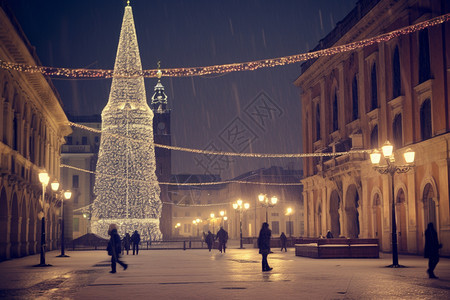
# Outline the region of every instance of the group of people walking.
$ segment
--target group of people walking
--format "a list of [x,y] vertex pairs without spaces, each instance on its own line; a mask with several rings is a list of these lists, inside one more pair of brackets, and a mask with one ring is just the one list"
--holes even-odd
[[[116,263],[120,264],[125,271],[129,266],[120,260],[120,255],[124,250],[128,253],[132,244],[133,255],[138,255],[139,250],[140,236],[136,230],[131,237],[128,232],[121,241],[115,224],[110,224],[108,232],[110,239],[107,248],[108,253],[111,257],[111,269],[110,273],[116,273]],[[424,257],[429,259],[427,271],[429,278],[439,278],[434,274],[434,270],[439,260],[439,250],[443,245],[439,243],[437,233],[434,227],[433,223],[429,223],[425,235],[425,240]],[[262,271],[267,272],[274,269],[269,266],[267,258],[271,251],[270,245],[271,235],[271,231],[267,222],[263,222],[257,241],[259,252],[262,256]],[[221,227],[216,236],[208,230],[208,234],[204,234],[204,239],[208,246],[210,253],[215,241],[219,240],[218,248],[221,253],[226,251],[226,244],[228,240],[228,232]],[[283,231],[280,237],[281,245],[281,251],[287,251],[286,242],[287,244],[287,238]],[[332,237],[327,234],[327,239]]]
[[107,251],[109,256],[111,256],[111,269],[110,273],[116,273],[116,265],[117,263],[122,266],[125,271],[128,267],[128,265],[120,260],[121,254],[124,254],[124,249],[128,253],[130,249],[130,245],[132,245],[133,255],[138,255],[139,250],[140,236],[136,229],[131,237],[127,232],[122,240],[121,239],[117,230],[117,226],[114,224],[110,224],[108,231],[108,235],[111,236],[107,246]]
[[134,255],[138,255],[139,251],[139,247],[140,241],[141,240],[140,235],[136,229],[131,237],[127,232],[122,240],[122,253],[123,255],[125,250],[128,256],[130,248],[132,245],[132,254]]
[[214,243],[217,239],[218,241],[218,249],[221,253],[225,253],[226,251],[226,244],[228,240],[228,232],[224,230],[222,226],[221,226],[219,230],[215,236],[209,230],[207,235],[204,234],[204,239],[208,247],[210,253]]

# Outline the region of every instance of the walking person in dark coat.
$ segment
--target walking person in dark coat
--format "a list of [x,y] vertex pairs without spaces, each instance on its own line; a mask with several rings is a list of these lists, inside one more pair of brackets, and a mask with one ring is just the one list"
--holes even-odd
[[129,234],[130,233],[126,233],[126,234],[122,241],[123,243],[123,247],[125,251],[126,249],[126,253],[128,256],[129,252],[131,243],[131,238]]
[[139,244],[141,239],[139,234],[137,230],[136,229],[131,237],[132,244],[133,248],[133,255],[138,255],[139,249]]
[[270,271],[274,268],[269,267],[267,259],[267,257],[270,252],[270,247],[271,231],[269,228],[269,224],[266,222],[264,222],[260,231],[258,239],[258,244],[259,252],[262,256],[262,272]]
[[442,244],[439,244],[437,233],[434,227],[433,223],[429,223],[427,228],[425,232],[425,242],[424,257],[429,259],[427,272],[430,278],[439,278],[434,274],[434,270],[439,260],[439,250],[442,246]]
[[282,232],[282,234],[280,236],[281,248],[281,250],[282,252],[284,248],[286,253],[287,251],[287,238],[284,232]]
[[208,247],[209,251],[210,253],[211,251],[214,240],[214,236],[213,235],[209,230],[208,233],[206,236],[205,241]]
[[116,263],[119,263],[123,268],[125,271],[129,265],[119,260],[122,246],[121,245],[121,240],[119,234],[118,236],[117,228],[115,224],[110,224],[108,232],[109,236],[110,234],[110,239],[108,243],[107,249],[108,253],[111,257],[111,269],[110,273],[116,273]]
[[227,231],[224,230],[222,226],[221,226],[219,231],[217,233],[217,238],[219,241],[219,250],[222,254],[222,249],[224,254],[225,253],[226,245],[228,239],[228,235]]

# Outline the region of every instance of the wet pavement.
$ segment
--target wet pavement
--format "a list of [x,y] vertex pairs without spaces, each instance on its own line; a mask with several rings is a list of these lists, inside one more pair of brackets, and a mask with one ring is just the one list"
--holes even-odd
[[450,259],[442,258],[435,271],[439,279],[429,279],[426,274],[427,260],[419,256],[399,256],[399,263],[407,267],[394,269],[384,267],[391,263],[391,255],[382,253],[380,259],[314,259],[295,256],[295,252],[292,248],[285,252],[275,250],[269,257],[269,264],[274,269],[270,272],[261,272],[261,258],[257,250],[251,248],[243,249],[232,248],[222,255],[217,249],[210,252],[206,250],[141,250],[138,256],[124,255],[123,259],[130,267],[125,271],[118,265],[116,274],[110,274],[109,258],[105,251],[82,251],[68,252],[69,258],[57,258],[58,251],[47,252],[46,261],[53,266],[44,268],[32,267],[39,262],[39,254],[0,263],[0,298],[15,299],[183,299],[311,299],[450,299]]

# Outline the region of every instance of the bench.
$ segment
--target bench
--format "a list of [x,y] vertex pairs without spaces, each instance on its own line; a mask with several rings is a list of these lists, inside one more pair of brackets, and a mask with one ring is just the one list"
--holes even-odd
[[296,256],[310,257],[315,258],[379,258],[379,250],[378,239],[352,239],[342,238],[320,239],[296,239],[295,250]]

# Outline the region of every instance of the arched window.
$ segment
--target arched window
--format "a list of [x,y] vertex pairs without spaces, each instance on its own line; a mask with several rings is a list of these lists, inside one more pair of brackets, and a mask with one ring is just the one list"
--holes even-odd
[[419,83],[425,82],[427,80],[431,78],[430,63],[429,40],[428,33],[428,29],[425,29],[419,32]]
[[370,137],[370,145],[372,149],[377,149],[379,148],[378,139],[378,127],[376,124],[372,130]]
[[402,135],[402,116],[401,114],[397,114],[394,119],[393,124],[393,135],[394,145],[396,149],[400,148],[403,146]]
[[359,118],[359,114],[358,97],[358,88],[357,79],[356,75],[355,75],[352,82],[352,119],[355,120]]
[[420,121],[421,137],[423,141],[432,137],[432,129],[431,108],[431,103],[430,99],[426,99],[422,104],[420,110]]
[[338,130],[338,101],[337,90],[335,90],[333,100],[332,106],[333,110],[332,119],[332,130],[333,132]]
[[393,60],[393,83],[392,81],[393,87],[393,100],[401,95],[401,83],[400,64],[399,51],[398,46],[397,46],[394,51]]
[[320,130],[321,132],[320,121],[320,105],[318,102],[316,105],[316,116],[315,120],[316,126],[316,141],[320,140],[321,139],[321,135]]

